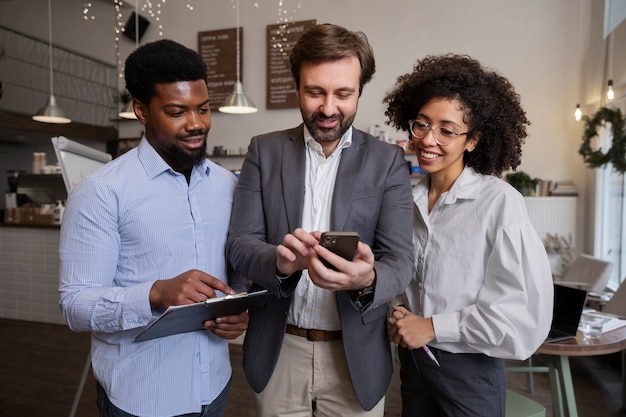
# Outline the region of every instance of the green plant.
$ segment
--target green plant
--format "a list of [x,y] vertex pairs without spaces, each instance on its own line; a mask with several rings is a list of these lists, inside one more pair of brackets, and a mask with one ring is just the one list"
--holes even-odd
[[519,191],[522,195],[527,196],[531,196],[536,195],[536,187],[541,180],[538,178],[533,178],[523,171],[519,171],[511,173],[505,175],[505,179],[508,183]]

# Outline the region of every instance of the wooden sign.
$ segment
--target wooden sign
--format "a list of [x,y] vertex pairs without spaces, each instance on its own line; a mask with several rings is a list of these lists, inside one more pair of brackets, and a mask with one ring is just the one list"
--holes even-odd
[[[208,85],[210,101],[210,107],[212,111],[217,111],[226,98],[230,96],[233,91],[235,83],[237,80],[237,35],[236,28],[226,29],[202,32],[198,32],[198,52],[207,65]],[[239,27],[239,34],[240,62],[240,74],[242,74],[243,50],[243,28]]]
[[267,26],[267,60],[266,103],[267,109],[275,109],[298,108],[298,102],[295,83],[290,70],[289,55],[295,43],[299,38],[302,33],[312,26],[316,24],[315,20],[304,21],[270,25]]

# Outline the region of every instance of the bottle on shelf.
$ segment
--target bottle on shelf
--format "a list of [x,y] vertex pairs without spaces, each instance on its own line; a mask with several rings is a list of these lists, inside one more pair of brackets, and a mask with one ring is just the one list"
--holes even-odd
[[62,201],[61,200],[57,200],[56,205],[53,210],[53,221],[55,225],[59,225],[61,224],[64,211],[65,208]]

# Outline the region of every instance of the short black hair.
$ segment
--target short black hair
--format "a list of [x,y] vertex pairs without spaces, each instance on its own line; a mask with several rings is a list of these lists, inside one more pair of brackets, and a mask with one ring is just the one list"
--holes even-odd
[[129,55],[126,61],[124,71],[126,87],[130,94],[139,101],[147,105],[155,94],[155,85],[185,81],[192,81],[201,80],[208,81],[206,64],[197,52],[169,39],[164,39],[142,45]]
[[434,98],[456,99],[460,102],[464,113],[464,121],[469,127],[467,138],[478,137],[479,141],[473,152],[465,152],[464,159],[465,165],[472,167],[479,173],[500,176],[504,170],[516,168],[521,162],[522,146],[527,135],[526,128],[530,124],[521,105],[519,96],[510,82],[495,71],[484,67],[476,60],[466,55],[445,54],[426,56],[415,64],[412,72],[399,76],[395,85],[382,101],[388,105],[385,114],[388,118],[387,123],[408,134],[410,140],[409,120],[413,120],[422,107]]

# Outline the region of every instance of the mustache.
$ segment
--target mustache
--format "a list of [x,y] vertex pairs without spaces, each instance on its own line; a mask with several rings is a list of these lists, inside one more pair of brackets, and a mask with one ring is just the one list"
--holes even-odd
[[327,120],[332,121],[337,120],[341,120],[341,115],[339,114],[334,114],[330,116],[326,116],[324,113],[318,112],[316,112],[312,114],[312,119]]
[[208,131],[202,130],[195,130],[197,131],[192,131],[190,132],[184,136],[179,136],[180,139],[186,139],[199,136],[204,136],[206,137],[208,133]]

